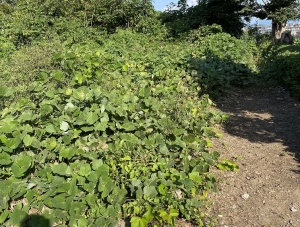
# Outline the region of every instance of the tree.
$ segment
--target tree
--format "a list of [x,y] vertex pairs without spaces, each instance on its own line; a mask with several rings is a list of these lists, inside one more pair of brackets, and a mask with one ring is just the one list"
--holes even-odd
[[180,0],[176,7],[172,6],[165,12],[162,15],[162,20],[172,32],[176,34],[182,32],[186,32],[193,29],[196,29],[203,25],[207,25],[218,24],[222,26],[224,32],[226,32],[234,36],[238,37],[243,33],[242,29],[245,25],[242,19],[241,10],[245,7],[244,0],[198,0],[198,4],[189,8],[186,0]]
[[244,0],[198,0],[198,7],[203,8],[205,13],[206,23],[207,25],[217,24],[221,25],[224,31],[234,36],[239,37],[243,32],[242,30],[245,25],[244,21],[242,20],[242,16],[241,11],[244,7]]
[[300,18],[299,12],[300,2],[299,0],[262,0],[262,3],[260,3],[256,0],[246,0],[245,9],[244,7],[243,13],[256,17],[260,19],[268,19],[272,21],[272,36],[275,41],[279,41],[283,32],[284,32],[286,28],[286,24],[288,20],[295,20]]

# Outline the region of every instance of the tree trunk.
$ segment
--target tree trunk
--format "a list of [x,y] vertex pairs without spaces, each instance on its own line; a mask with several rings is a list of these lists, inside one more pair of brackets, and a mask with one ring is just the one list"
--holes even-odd
[[276,41],[276,42],[281,40],[281,36],[282,34],[286,29],[286,22],[272,21],[272,36],[274,41]]

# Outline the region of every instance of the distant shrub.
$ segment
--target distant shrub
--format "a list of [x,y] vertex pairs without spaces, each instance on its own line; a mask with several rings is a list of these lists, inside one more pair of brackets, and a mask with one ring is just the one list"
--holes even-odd
[[300,67],[299,63],[300,59],[300,46],[296,44],[297,45],[271,45],[268,50],[269,50],[268,55],[266,53],[265,63],[263,67],[263,73],[266,75],[267,79],[275,82],[285,87],[289,90],[292,95],[298,99],[300,99],[300,73],[299,75]]
[[[238,86],[243,87],[251,85],[255,82],[255,75],[258,70],[256,66],[257,62],[257,55],[258,50],[255,45],[252,45],[245,41],[236,38],[226,33],[216,33],[214,34],[212,29],[206,31],[212,33],[212,34],[202,37],[200,31],[198,36],[193,41],[194,50],[192,56],[190,57],[188,67],[194,76],[198,76],[199,81],[203,86],[203,92],[212,94],[212,95],[217,96],[228,89],[232,86]],[[218,29],[217,25],[214,29]]]
[[0,37],[0,58],[8,56],[10,54],[15,51],[15,47],[13,43],[8,39],[3,37]]

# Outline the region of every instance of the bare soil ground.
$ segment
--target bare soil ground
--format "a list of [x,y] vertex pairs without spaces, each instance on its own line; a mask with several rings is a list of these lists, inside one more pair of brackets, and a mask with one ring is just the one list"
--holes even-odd
[[221,157],[236,160],[240,168],[238,172],[227,172],[214,170],[220,181],[219,188],[220,192],[212,194],[210,198],[212,202],[209,215],[217,217],[217,226],[224,227],[244,227],[257,226],[266,227],[293,226],[300,227],[300,103],[291,98],[285,90],[279,87],[273,88],[235,89],[227,94],[224,98],[216,102],[217,108],[230,115],[230,120],[219,129],[223,134],[223,138],[214,140],[214,148],[221,153]]

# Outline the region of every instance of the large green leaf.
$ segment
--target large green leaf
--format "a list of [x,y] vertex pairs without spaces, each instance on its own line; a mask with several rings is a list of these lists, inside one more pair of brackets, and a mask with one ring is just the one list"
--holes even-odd
[[42,116],[46,116],[52,113],[53,111],[53,107],[51,105],[45,104],[40,107],[40,111]]
[[45,129],[48,133],[52,134],[57,132],[57,131],[56,127],[52,124],[47,124],[46,128]]
[[0,126],[0,132],[7,133],[11,133],[16,130],[20,127],[18,122],[16,121],[12,121],[2,124],[2,126]]
[[[4,210],[0,215],[0,224],[2,224],[7,218],[9,214],[9,211],[8,210]],[[1,204],[0,207],[1,209]]]
[[12,95],[13,93],[13,92],[12,88],[10,88],[6,86],[1,85],[0,88],[0,98],[4,97],[8,97]]
[[53,173],[56,174],[63,176],[71,176],[72,174],[72,170],[70,166],[69,166],[65,163],[58,163],[60,164],[54,165],[51,167]]
[[125,130],[126,131],[132,131],[136,129],[136,125],[134,123],[130,122],[127,122],[122,125],[122,126]]
[[63,120],[60,124],[60,129],[65,132],[68,131],[69,127],[69,126],[68,122],[64,121]]
[[149,222],[146,218],[138,217],[133,217],[130,219],[131,227],[147,227],[147,226]]
[[53,76],[57,81],[62,82],[63,82],[65,78],[64,76],[64,72],[60,70],[57,70],[53,72],[52,71],[51,76]]
[[144,196],[147,197],[153,198],[158,194],[156,188],[153,186],[145,186],[143,190]]
[[1,210],[5,210],[7,209],[9,204],[8,202],[10,199],[9,195],[5,192],[0,192],[0,212]]
[[108,127],[108,122],[97,122],[99,123],[95,124],[95,130],[98,131],[105,131]]
[[1,153],[0,154],[0,166],[7,165],[8,165],[12,162],[10,158],[10,155],[4,152],[3,152]]
[[194,135],[190,134],[189,135],[185,135],[183,138],[183,141],[187,143],[193,143],[195,140],[196,139]]
[[23,176],[27,170],[31,167],[33,163],[33,159],[29,156],[19,156],[13,163],[11,167],[12,173],[13,173],[15,177],[19,178]]
[[35,140],[36,142],[36,138],[34,137],[29,136],[31,135],[26,134],[23,139],[24,145],[27,147],[31,146],[31,145]]
[[94,112],[90,112],[86,115],[86,119],[87,123],[91,125],[95,123],[98,119],[98,115]]
[[110,177],[107,176],[103,177],[105,176],[101,177],[99,182],[98,189],[101,193],[102,191],[102,198],[103,198],[107,197],[116,186],[115,185],[113,181]]
[[82,166],[80,168],[78,172],[79,175],[87,177],[91,173],[91,169],[90,165],[86,163],[87,164],[85,164]]
[[11,214],[9,218],[9,223],[14,226],[21,226],[20,224],[24,221],[27,215],[27,213],[17,208],[15,208]]
[[59,159],[62,160],[62,158],[65,158],[69,160],[70,159],[75,155],[75,150],[76,152],[75,148],[69,147],[67,148],[61,149],[60,153],[59,154]]

